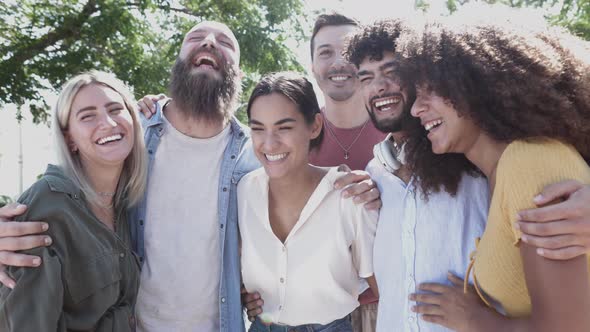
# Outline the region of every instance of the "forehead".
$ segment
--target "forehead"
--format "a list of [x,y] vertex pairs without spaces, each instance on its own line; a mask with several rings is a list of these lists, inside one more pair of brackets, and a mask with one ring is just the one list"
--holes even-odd
[[314,44],[314,48],[327,45],[341,45],[345,42],[346,37],[356,31],[359,28],[353,25],[347,24],[345,25],[340,25],[334,26],[332,25],[323,27],[318,31],[313,40]]
[[261,122],[272,121],[287,117],[296,117],[299,112],[296,104],[285,96],[279,93],[272,93],[272,94],[260,96],[253,103],[251,107],[251,117]]
[[111,102],[116,102],[125,103],[121,95],[110,87],[100,84],[92,83],[81,88],[76,94],[73,100],[72,105],[74,108],[79,107],[83,107],[90,106],[94,104],[104,103]]
[[368,56],[364,58],[362,62],[359,65],[359,71],[366,70],[370,71],[377,70],[384,64],[395,60],[395,56],[394,52],[388,51],[386,51],[382,53],[382,58],[379,60],[372,59]]
[[224,35],[229,38],[237,44],[237,40],[235,36],[231,30],[224,24],[218,22],[206,21],[207,22],[202,22],[196,25],[190,29],[185,36],[185,37],[192,34],[199,33],[213,33],[217,35]]

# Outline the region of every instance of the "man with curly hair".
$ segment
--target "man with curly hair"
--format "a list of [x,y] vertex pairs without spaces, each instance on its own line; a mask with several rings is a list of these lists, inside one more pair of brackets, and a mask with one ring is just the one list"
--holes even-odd
[[[488,186],[463,155],[433,155],[429,141],[425,139],[425,128],[410,118],[410,109],[415,100],[414,82],[415,74],[397,54],[398,44],[407,38],[415,37],[417,33],[399,21],[392,20],[374,23],[352,36],[346,51],[347,59],[357,66],[366,108],[378,129],[391,133],[390,142],[381,145],[390,150],[391,157],[401,159],[397,163],[391,158],[383,158],[377,149],[376,157],[367,168],[381,191],[383,203],[374,249],[374,266],[380,294],[377,331],[405,330],[410,331],[449,331],[444,327],[418,319],[414,303],[408,300],[409,294],[419,291],[418,285],[423,282],[437,282],[449,285],[465,275],[470,253],[475,247],[474,239],[482,234],[488,208]],[[535,200],[539,205],[563,196],[568,200],[556,205],[520,212],[521,220],[558,221],[541,224],[521,222],[521,231],[534,233],[526,238],[544,247],[538,254],[557,259],[563,259],[588,251],[589,236],[586,230],[590,225],[589,194],[590,188],[575,181],[567,181],[548,186]],[[549,234],[558,236],[543,236]]]
[[[445,282],[448,271],[463,276],[468,264],[470,252],[475,248],[474,238],[482,234],[485,224],[485,213],[488,207],[487,185],[466,160],[455,156],[437,156],[431,152],[426,140],[407,140],[411,133],[422,130],[419,123],[411,117],[410,110],[415,98],[414,88],[409,73],[405,72],[394,52],[399,35],[412,31],[401,22],[393,20],[374,23],[351,37],[346,53],[350,62],[357,66],[365,107],[376,127],[390,136],[375,149],[376,158],[369,163],[367,169],[378,186],[382,196],[383,205],[381,209],[374,250],[374,270],[380,292],[380,303],[377,318],[377,331],[447,331],[436,325],[420,321],[418,315],[412,311],[408,296],[415,291],[418,284],[427,281]],[[451,178],[444,176],[434,177],[425,172],[429,167],[444,161],[450,162],[463,171]]]

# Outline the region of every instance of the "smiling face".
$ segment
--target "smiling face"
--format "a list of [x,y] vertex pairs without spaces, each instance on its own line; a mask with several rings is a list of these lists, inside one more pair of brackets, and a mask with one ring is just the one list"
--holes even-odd
[[223,24],[216,22],[202,22],[191,29],[185,36],[180,50],[179,59],[190,62],[192,66],[191,73],[211,74],[219,78],[221,70],[226,66],[232,67],[236,70],[238,70],[240,54],[239,46],[237,40],[231,30]]
[[229,28],[221,23],[213,22],[203,22],[192,28],[186,35],[182,45],[180,53],[173,68],[170,83],[170,93],[175,102],[179,105],[179,109],[190,118],[196,118],[202,121],[211,121],[226,120],[233,114],[241,89],[241,72],[239,68],[239,57],[240,53],[239,46],[235,37]]
[[255,154],[265,169],[268,176],[272,179],[282,178],[301,170],[308,165],[308,158],[311,140],[319,136],[322,126],[321,118],[317,114],[314,122],[310,124],[306,123],[305,118],[298,108],[291,100],[278,93],[257,97],[250,107],[250,119],[249,123],[252,130],[252,138]]
[[402,131],[404,122],[410,118],[410,109],[412,101],[408,98],[408,89],[404,88],[397,73],[397,64],[393,52],[384,52],[381,60],[376,60],[365,58],[359,65],[358,75],[365,106],[375,125],[378,129],[384,132],[395,132]]
[[467,152],[477,139],[481,133],[481,129],[474,124],[474,122],[465,116],[461,116],[449,101],[441,97],[431,90],[425,87],[416,87],[416,100],[412,108],[411,112],[413,116],[419,118],[421,123],[428,133],[428,138],[431,142],[433,152],[438,154],[449,153],[463,153]]
[[131,151],[134,143],[134,130],[132,117],[120,94],[108,87],[98,84],[90,84],[80,89],[73,100],[66,130],[64,134],[67,143],[71,151],[78,154],[83,166],[91,164],[95,166],[112,166],[121,167]]
[[336,101],[343,101],[347,100],[353,96],[358,87],[358,81],[356,78],[356,70],[353,65],[344,60],[342,53],[345,43],[346,37],[358,28],[352,25],[338,25],[336,26],[327,26],[323,27],[318,31],[313,40],[313,48],[312,71],[317,82],[324,95]]

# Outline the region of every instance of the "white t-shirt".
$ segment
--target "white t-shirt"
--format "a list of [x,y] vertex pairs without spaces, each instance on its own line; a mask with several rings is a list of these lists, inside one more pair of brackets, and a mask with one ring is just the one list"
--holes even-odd
[[175,331],[219,331],[219,305],[218,300],[220,269],[220,248],[218,218],[218,184],[223,153],[230,139],[230,125],[214,137],[206,139],[188,137],[177,130],[163,117],[164,129],[148,181],[145,229],[145,243],[146,259],[143,267],[137,305],[138,331],[162,332]]
[[359,292],[358,279],[373,275],[372,259],[373,245],[378,215],[377,211],[368,211],[361,205],[355,205],[351,199],[342,199],[341,190],[334,190],[334,182],[340,175],[334,167],[326,174],[312,194],[302,211],[299,219],[283,243],[275,235],[271,229],[268,212],[268,177],[262,167],[245,176],[238,185],[238,209],[241,238],[241,261],[243,282],[249,292],[258,291],[264,301],[262,319],[274,323],[290,325],[313,324],[327,324],[352,312],[359,304],[357,300]]

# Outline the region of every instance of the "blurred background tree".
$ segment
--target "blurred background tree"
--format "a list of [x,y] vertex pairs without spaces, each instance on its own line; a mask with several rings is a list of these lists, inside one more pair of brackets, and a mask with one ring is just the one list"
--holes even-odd
[[[518,8],[529,7],[544,9],[556,9],[554,14],[547,15],[546,18],[551,24],[562,26],[566,28],[573,34],[590,41],[590,0],[485,0],[485,2],[492,4],[498,3]],[[461,6],[471,2],[470,0],[446,0],[446,6],[450,13],[457,11]],[[421,0],[416,0],[422,2]]]
[[216,20],[226,23],[234,32],[240,43],[242,51],[241,65],[246,75],[244,82],[244,96],[247,96],[253,84],[262,73],[279,70],[304,70],[285,43],[286,39],[299,40],[304,39],[302,7],[302,0],[197,0],[175,1],[150,0],[21,0],[0,2],[0,104],[28,105],[34,122],[39,123],[48,121],[49,108],[42,96],[42,90],[56,91],[71,76],[85,70],[98,69],[111,71],[133,88],[137,97],[150,93],[166,92],[170,70],[181,44],[184,33],[197,23],[204,20]]

